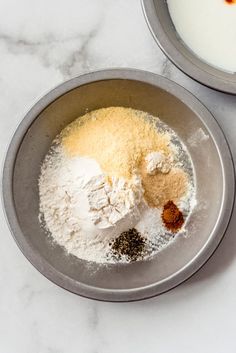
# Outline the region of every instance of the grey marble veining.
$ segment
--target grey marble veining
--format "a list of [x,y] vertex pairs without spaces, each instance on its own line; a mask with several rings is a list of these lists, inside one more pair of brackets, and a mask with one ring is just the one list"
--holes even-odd
[[[236,352],[234,314],[236,308],[235,291],[236,261],[235,257],[236,241],[235,235],[236,215],[234,214],[225,239],[216,253],[202,270],[183,285],[160,297],[143,302],[120,304],[96,302],[78,297],[59,288],[47,280],[32,267],[19,251],[12,238],[6,224],[2,210],[0,210],[0,284],[0,353],[7,353],[124,353],[137,352],[194,353],[205,352],[209,353]],[[168,61],[152,39],[144,19],[139,0],[55,0],[35,2],[28,0],[0,0],[0,11],[0,157],[2,161],[8,143],[13,132],[25,113],[41,95],[64,80],[88,71],[111,67],[130,67],[147,70],[161,74],[179,83],[195,94],[215,116],[228,139],[235,162],[236,158],[236,97],[213,91],[188,78]]]

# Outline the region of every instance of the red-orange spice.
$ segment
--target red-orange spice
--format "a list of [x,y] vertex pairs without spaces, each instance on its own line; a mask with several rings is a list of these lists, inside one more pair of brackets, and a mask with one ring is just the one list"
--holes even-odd
[[184,222],[184,218],[182,213],[174,203],[173,201],[168,201],[164,206],[162,214],[162,219],[167,229],[168,229],[175,233],[176,232],[181,228]]
[[236,0],[225,0],[226,3],[231,4],[235,4],[236,2]]

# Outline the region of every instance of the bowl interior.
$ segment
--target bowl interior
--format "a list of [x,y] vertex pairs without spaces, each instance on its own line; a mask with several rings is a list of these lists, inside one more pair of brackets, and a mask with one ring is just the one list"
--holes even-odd
[[[49,104],[37,117],[28,129],[21,144],[16,157],[13,176],[13,190],[15,210],[20,228],[33,253],[48,263],[65,278],[70,278],[76,283],[80,283],[98,288],[107,289],[123,290],[139,288],[158,283],[182,269],[199,253],[210,239],[219,217],[224,189],[224,180],[221,162],[217,148],[208,128],[196,113],[174,96],[165,90],[143,82],[126,79],[111,79],[91,83],[75,88]],[[66,125],[85,112],[108,106],[119,106],[130,107],[148,112],[159,117],[173,128],[188,148],[193,162],[196,177],[198,205],[189,220],[187,226],[190,236],[186,238],[180,236],[160,253],[154,256],[149,260],[126,265],[99,265],[80,260],[73,256],[67,254],[60,246],[53,244],[51,240],[40,227],[38,217],[39,210],[38,181],[41,163],[50,146],[53,139]]]
[[184,72],[198,81],[206,85],[216,89],[231,93],[236,94],[236,73],[234,74],[223,71],[214,67],[202,60],[194,54],[192,50],[185,45],[179,36],[172,21],[168,9],[167,1],[151,0],[143,0],[144,11],[153,34],[155,38],[163,50],[172,61]]

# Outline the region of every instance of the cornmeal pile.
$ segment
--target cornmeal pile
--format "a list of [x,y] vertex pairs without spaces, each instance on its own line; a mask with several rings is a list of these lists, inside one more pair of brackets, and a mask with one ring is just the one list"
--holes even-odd
[[127,108],[117,107],[110,107],[91,112],[85,115],[71,124],[64,132],[62,138],[62,142],[65,149],[69,156],[74,156],[78,155],[90,157],[95,159],[106,174],[118,177],[131,178],[135,170],[137,170],[143,158],[151,151],[161,151],[166,155],[171,153],[169,146],[169,135],[162,133],[158,133],[154,126],[154,121],[150,122],[146,119],[147,114],[142,112]]

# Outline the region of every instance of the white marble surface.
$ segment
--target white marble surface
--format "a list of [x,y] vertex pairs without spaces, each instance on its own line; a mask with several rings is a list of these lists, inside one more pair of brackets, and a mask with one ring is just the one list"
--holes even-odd
[[[128,353],[132,352],[197,353],[235,353],[236,349],[235,333],[236,325],[234,315],[236,308],[236,240],[235,236],[236,214],[234,214],[225,239],[215,254],[203,269],[184,284],[164,295],[147,301],[124,304],[101,303],[81,298],[62,290],[47,280],[31,266],[17,248],[11,236],[1,210],[0,217],[0,353]],[[0,153],[2,158],[10,137],[26,111],[33,105],[40,96],[62,81],[87,71],[109,67],[132,67],[160,73],[183,85],[200,98],[216,117],[229,141],[234,158],[236,160],[236,97],[218,93],[201,86],[185,76],[166,59],[152,39],[143,17],[139,0],[42,0],[38,1],[26,0],[0,0]]]

